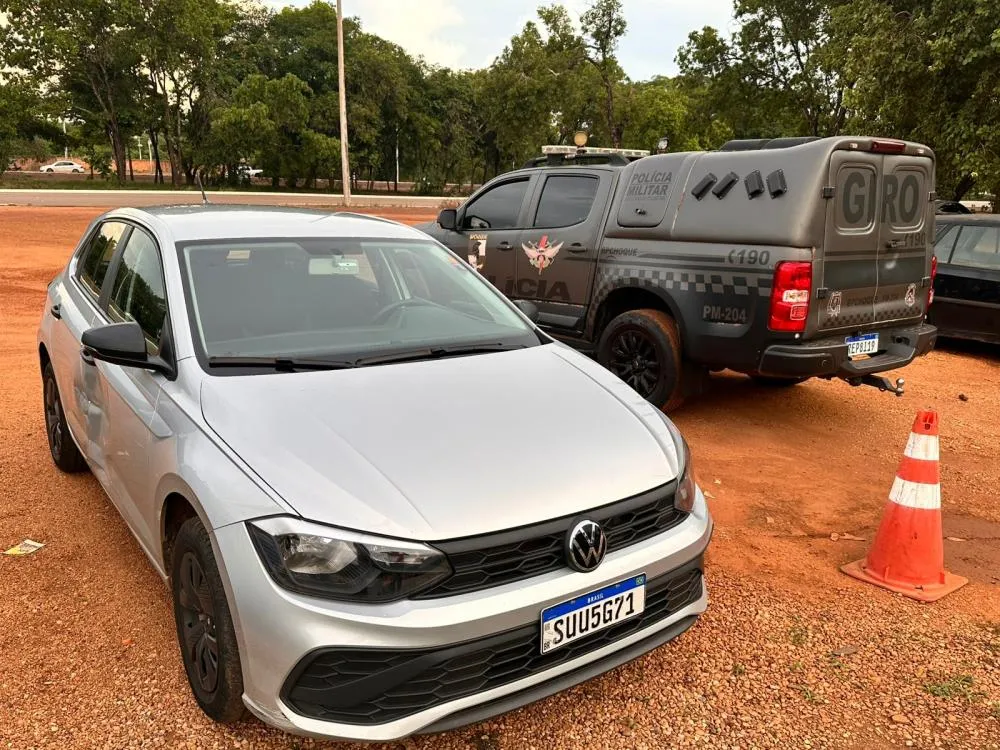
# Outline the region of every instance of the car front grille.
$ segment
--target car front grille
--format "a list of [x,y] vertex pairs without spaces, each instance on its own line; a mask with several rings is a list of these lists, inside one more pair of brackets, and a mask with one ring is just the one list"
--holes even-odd
[[698,558],[684,566],[647,582],[645,610],[638,616],[546,654],[540,653],[540,625],[535,623],[483,639],[434,649],[408,650],[335,648],[317,650],[306,656],[291,673],[282,692],[284,702],[301,715],[319,720],[358,725],[372,725],[390,722],[463,697],[480,693],[530,676],[599,649],[665,619],[698,600],[702,593],[702,558]]
[[565,552],[565,536],[575,520],[583,515],[599,522],[605,531],[609,552],[619,550],[659,534],[683,521],[688,515],[674,507],[675,481],[656,489],[588,512],[516,530],[438,543],[434,545],[446,554],[454,571],[453,575],[428,590],[415,594],[414,599],[432,599],[482,590],[568,567]]

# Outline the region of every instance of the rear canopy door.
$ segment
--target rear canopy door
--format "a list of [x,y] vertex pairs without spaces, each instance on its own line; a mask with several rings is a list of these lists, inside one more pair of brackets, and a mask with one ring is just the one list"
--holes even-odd
[[933,162],[928,158],[904,155],[884,155],[883,160],[882,195],[880,201],[879,246],[877,269],[877,287],[874,306],[874,323],[884,323],[921,320],[925,314],[930,280],[929,246],[933,241],[933,226],[934,208],[929,195],[933,181]]
[[879,234],[878,205],[882,160],[881,154],[852,151],[835,151],[831,158],[829,185],[835,186],[833,197],[827,203],[827,217],[823,251],[814,266],[815,286],[822,290],[817,301],[816,317],[818,331],[825,332],[841,329],[856,329],[869,326],[874,322],[875,295],[878,285],[877,272]]

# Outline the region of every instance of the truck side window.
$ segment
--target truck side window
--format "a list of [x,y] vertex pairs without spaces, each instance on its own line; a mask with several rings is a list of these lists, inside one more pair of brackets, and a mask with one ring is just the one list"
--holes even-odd
[[538,205],[533,226],[541,228],[567,227],[585,221],[589,214],[600,182],[596,177],[580,175],[553,175],[546,179]]
[[963,225],[950,261],[954,265],[987,268],[1000,268],[1000,254],[998,254],[998,241],[1000,241],[1000,227],[985,225]]
[[517,228],[520,211],[529,183],[528,178],[500,183],[478,197],[469,204],[464,212],[462,229],[506,229]]

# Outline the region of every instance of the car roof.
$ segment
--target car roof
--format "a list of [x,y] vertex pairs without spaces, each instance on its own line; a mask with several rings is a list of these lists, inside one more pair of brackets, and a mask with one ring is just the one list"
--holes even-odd
[[294,237],[341,237],[407,239],[430,240],[427,235],[406,225],[376,216],[346,212],[332,212],[314,209],[257,205],[211,204],[145,207],[141,209],[125,208],[109,212],[106,217],[132,218],[143,223],[160,223],[168,229],[175,241]]
[[935,218],[936,223],[943,224],[982,224],[995,225],[1000,224],[1000,214],[938,214]]

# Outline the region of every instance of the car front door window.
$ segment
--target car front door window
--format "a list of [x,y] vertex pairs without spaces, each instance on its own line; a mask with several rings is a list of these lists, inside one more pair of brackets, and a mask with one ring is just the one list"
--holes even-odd
[[146,340],[148,354],[153,355],[158,354],[167,309],[161,262],[155,242],[145,231],[137,229],[132,232],[125,247],[112,288],[108,304],[108,315],[118,321],[134,321],[140,325]]

